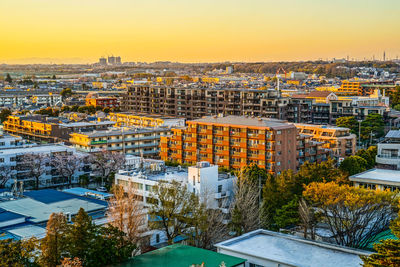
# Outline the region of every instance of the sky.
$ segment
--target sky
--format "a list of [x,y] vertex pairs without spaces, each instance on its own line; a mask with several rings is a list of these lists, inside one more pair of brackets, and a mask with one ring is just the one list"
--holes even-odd
[[290,61],[341,58],[348,57],[358,59],[375,57],[381,59],[385,50],[387,58],[400,57],[400,0],[221,0],[0,0],[0,63],[94,63],[102,56],[117,55],[122,56],[122,61],[175,61],[184,62],[265,61]]

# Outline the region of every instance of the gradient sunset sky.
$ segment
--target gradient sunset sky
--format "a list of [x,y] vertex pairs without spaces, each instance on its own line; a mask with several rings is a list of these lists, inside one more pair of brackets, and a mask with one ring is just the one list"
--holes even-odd
[[351,57],[359,59],[368,58],[381,58],[384,50],[388,58],[395,58],[400,55],[400,0],[210,0],[0,0],[0,63],[77,63],[96,62],[100,56],[120,55],[123,61],[151,61],[165,60],[186,62],[255,61],[301,60]]

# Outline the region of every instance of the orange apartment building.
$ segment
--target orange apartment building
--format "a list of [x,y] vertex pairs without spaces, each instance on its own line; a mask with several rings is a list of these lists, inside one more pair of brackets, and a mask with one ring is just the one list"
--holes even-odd
[[187,127],[178,128],[172,129],[173,135],[161,137],[161,150],[160,155],[162,160],[173,161],[180,163],[195,164],[200,161],[206,161],[223,167],[236,169],[254,163],[263,168],[267,169],[270,173],[275,174],[287,169],[291,169],[296,170],[297,164],[297,130],[294,125],[278,120],[272,119],[241,116],[210,116],[187,122]]
[[115,97],[101,97],[96,93],[89,93],[86,98],[86,106],[90,106],[106,108],[106,107],[111,108],[119,107],[119,102],[117,98]]

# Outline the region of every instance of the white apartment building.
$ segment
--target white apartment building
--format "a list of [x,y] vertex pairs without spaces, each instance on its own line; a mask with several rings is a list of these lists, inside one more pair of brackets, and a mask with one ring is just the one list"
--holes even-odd
[[[229,211],[230,200],[233,196],[233,183],[235,177],[227,174],[218,174],[218,165],[212,165],[207,162],[200,162],[195,166],[189,167],[187,171],[179,167],[173,168],[165,168],[164,161],[152,160],[147,160],[147,163],[137,163],[145,168],[128,171],[121,171],[115,175],[115,183],[127,187],[130,185],[136,189],[138,194],[142,197],[145,205],[148,203],[148,199],[152,198],[152,187],[156,185],[161,181],[179,181],[186,185],[189,191],[198,194],[201,200],[206,202],[207,206],[214,209],[220,208],[226,215]],[[165,243],[167,239],[164,232],[154,230],[148,232],[150,239],[150,245],[155,246]]]
[[390,130],[386,135],[384,141],[383,141],[377,145],[377,154],[376,159],[377,167],[380,168],[396,170],[400,170],[400,130]]
[[[7,138],[5,139],[1,139],[0,138],[0,144],[6,141],[1,141],[2,140],[9,140],[10,146],[4,149],[0,149],[0,167],[10,167],[12,170],[11,177],[8,181],[5,186],[10,187],[14,182],[14,178],[24,182],[24,187],[27,188],[32,187],[35,181],[34,177],[29,177],[27,167],[23,165],[21,159],[23,155],[31,153],[34,154],[43,154],[48,155],[51,162],[51,156],[58,154],[73,154],[84,157],[83,153],[79,153],[74,149],[64,145],[59,144],[47,145],[42,145],[30,144],[11,146],[12,142],[17,142],[12,140],[12,138]],[[55,170],[50,161],[45,167],[45,173],[40,178],[40,183],[39,187],[43,188],[63,185],[67,183]],[[75,174],[71,183],[77,183],[79,176],[85,173],[83,165]]]

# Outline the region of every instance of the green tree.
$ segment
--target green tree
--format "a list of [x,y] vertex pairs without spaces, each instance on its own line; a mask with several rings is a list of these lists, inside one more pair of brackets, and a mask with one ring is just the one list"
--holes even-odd
[[60,93],[60,94],[63,100],[64,99],[65,99],[71,96],[72,94],[72,90],[69,88],[64,88]]
[[32,238],[27,240],[18,240],[16,241],[12,239],[6,239],[0,240],[0,266],[30,267],[39,266],[37,263],[37,256],[36,251],[38,243],[36,239]]
[[349,128],[351,131],[351,133],[356,134],[358,137],[358,132],[359,124],[355,117],[353,116],[348,116],[344,117],[339,117],[336,121],[336,125],[339,127]]
[[2,123],[8,119],[8,115],[9,117],[12,113],[9,109],[5,108],[7,109],[2,109],[0,112],[0,122]]
[[391,91],[389,95],[391,105],[395,107],[395,106],[400,104],[400,86],[396,86],[394,89],[394,90]]
[[150,202],[149,213],[151,220],[148,225],[152,229],[163,229],[165,232],[168,240],[168,244],[172,244],[174,239],[174,238],[185,233],[188,226],[188,219],[193,211],[193,203],[195,199],[194,193],[190,193],[187,189],[186,185],[183,185],[177,181],[168,182],[162,181],[154,186],[152,194],[153,201]]
[[375,164],[375,159],[377,151],[377,150],[376,146],[372,146],[367,149],[361,149],[357,151],[356,156],[360,156],[361,157],[367,161],[367,169],[374,168]]
[[368,141],[371,139],[379,138],[383,136],[384,134],[384,121],[382,115],[376,113],[372,113],[367,116],[365,120],[361,123],[361,139]]
[[397,104],[394,106],[393,107],[395,110],[400,111],[400,104]]
[[315,163],[305,162],[300,168],[296,175],[297,176],[296,180],[300,183],[300,186],[307,185],[312,182],[323,182],[323,181],[327,182],[334,181],[338,183],[347,183],[348,181],[346,174],[336,167],[336,163],[333,159],[329,158],[329,159],[320,163]]
[[349,175],[353,175],[364,171],[367,170],[368,166],[368,162],[363,158],[359,156],[352,156],[345,158],[340,164],[339,169],[347,173]]
[[13,83],[11,82],[13,81],[9,73],[7,73],[6,76],[5,81],[9,83]]
[[60,213],[52,213],[47,223],[47,228],[46,226],[47,233],[45,238],[41,242],[40,248],[42,252],[39,261],[42,266],[54,267],[58,265],[65,254],[65,249],[67,244],[67,240],[66,235],[68,227],[66,218],[64,214]]
[[274,218],[275,223],[278,228],[285,228],[289,226],[294,226],[298,224],[300,220],[299,219],[299,204],[297,196],[290,201],[279,209],[277,209]]
[[68,225],[68,229],[66,233],[65,237],[67,241],[65,249],[71,258],[78,258],[84,262],[88,262],[91,250],[93,246],[93,241],[95,240],[97,228],[92,222],[92,218],[87,214],[83,208],[80,209],[78,213],[72,220],[73,224]]

